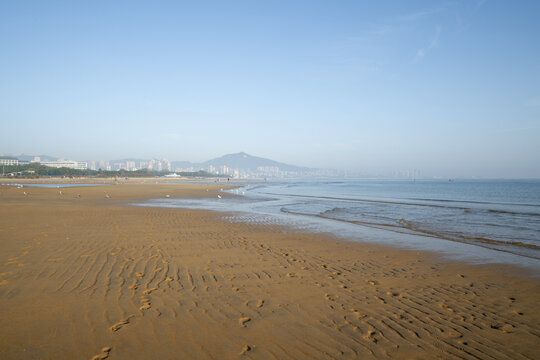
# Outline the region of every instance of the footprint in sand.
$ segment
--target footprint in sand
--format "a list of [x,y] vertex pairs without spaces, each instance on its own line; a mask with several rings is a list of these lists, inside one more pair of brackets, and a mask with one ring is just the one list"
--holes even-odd
[[376,333],[374,330],[369,330],[366,335],[365,337],[366,339],[371,341],[375,343],[379,342],[377,341],[379,340],[375,337]]
[[506,333],[511,333],[515,327],[514,325],[506,323],[507,324],[493,324],[490,326],[493,330],[494,329],[500,330]]
[[245,327],[247,326],[246,323],[251,321],[251,318],[249,317],[242,317],[241,319],[240,317],[238,321],[241,326]]
[[109,356],[109,354],[112,349],[111,347],[105,347],[100,351],[103,353],[94,356],[90,359],[93,360],[100,360],[107,359]]
[[325,294],[325,298],[330,301],[336,301],[338,298],[338,296],[333,295],[329,294]]
[[141,296],[141,300],[142,306],[138,309],[142,311],[147,310],[151,308],[151,303],[149,298],[144,296]]
[[124,325],[128,324],[131,318],[136,316],[133,314],[131,315],[110,327],[111,331],[115,332],[121,329]]
[[263,299],[259,299],[257,305],[256,304],[257,308],[261,308],[264,304],[264,300]]
[[367,315],[356,309],[352,309],[352,311],[355,315],[357,318],[358,319],[362,319],[366,317],[367,317]]
[[249,345],[245,345],[242,349],[242,351],[238,354],[240,355],[244,355],[248,352],[252,350],[252,347]]

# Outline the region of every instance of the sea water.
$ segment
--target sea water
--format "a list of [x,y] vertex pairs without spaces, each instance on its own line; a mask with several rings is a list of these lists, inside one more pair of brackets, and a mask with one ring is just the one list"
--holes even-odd
[[146,205],[179,207],[234,212],[229,220],[289,225],[310,231],[329,232],[348,239],[388,243],[411,248],[442,251],[457,257],[487,262],[506,262],[526,265],[540,268],[540,180],[326,180],[291,180],[248,184],[241,188],[228,191],[238,196],[233,198],[187,199],[155,199]]

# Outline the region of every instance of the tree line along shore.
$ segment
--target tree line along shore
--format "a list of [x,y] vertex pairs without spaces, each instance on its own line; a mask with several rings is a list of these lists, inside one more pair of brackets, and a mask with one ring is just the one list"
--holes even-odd
[[[100,169],[96,170],[86,169],[76,169],[64,167],[58,168],[41,165],[37,163],[20,165],[8,165],[2,166],[2,171],[0,175],[4,177],[19,178],[60,177],[149,177],[157,177],[164,176],[171,173],[170,171],[159,171],[148,169],[143,169],[132,171],[122,169],[118,170],[106,170]],[[228,177],[225,175],[212,174],[206,171],[200,170],[191,172],[176,172],[177,175],[184,177]]]

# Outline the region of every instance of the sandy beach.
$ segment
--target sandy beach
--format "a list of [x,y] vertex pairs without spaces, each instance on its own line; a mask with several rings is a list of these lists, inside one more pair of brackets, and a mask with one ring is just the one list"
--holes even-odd
[[142,184],[135,181],[111,185],[65,188],[0,188],[0,359],[387,359],[540,359],[540,282],[529,271],[504,265],[472,265],[444,260],[435,254],[339,240],[330,234],[308,234],[277,226],[231,223],[218,212],[129,206],[133,202],[159,197],[214,197],[223,184]]

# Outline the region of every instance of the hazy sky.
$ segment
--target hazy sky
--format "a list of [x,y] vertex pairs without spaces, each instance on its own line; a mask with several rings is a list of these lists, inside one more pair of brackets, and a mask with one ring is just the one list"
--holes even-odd
[[81,160],[132,157],[201,161],[239,151],[297,165],[359,170],[371,174],[390,174],[395,171],[418,169],[423,176],[466,177],[540,177],[540,1],[313,1],[22,1],[0,1],[0,154],[44,154]]

